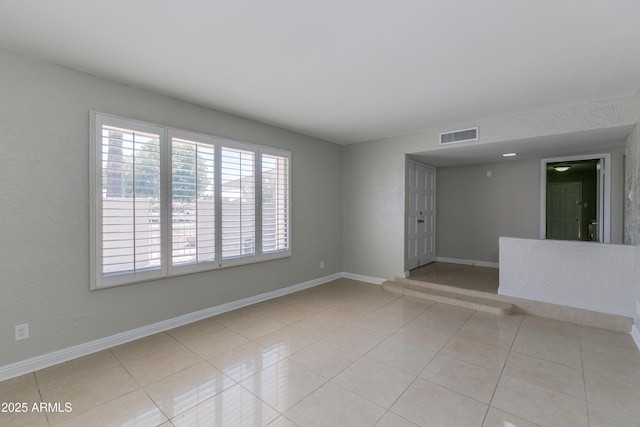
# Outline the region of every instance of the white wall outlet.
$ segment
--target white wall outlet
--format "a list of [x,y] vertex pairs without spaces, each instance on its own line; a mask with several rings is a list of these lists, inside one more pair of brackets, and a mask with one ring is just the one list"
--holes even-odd
[[25,324],[15,325],[15,340],[17,341],[27,339],[29,338],[29,325],[30,324],[26,323]]
[[326,262],[322,261],[320,263],[320,269],[324,269],[325,267],[325,263]]

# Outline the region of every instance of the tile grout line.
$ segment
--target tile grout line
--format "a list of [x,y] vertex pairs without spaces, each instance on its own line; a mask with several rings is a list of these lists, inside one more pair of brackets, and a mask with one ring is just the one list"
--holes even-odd
[[[122,397],[130,394],[142,388],[138,382],[130,373],[118,358],[112,353],[110,348],[102,351],[108,351],[114,358],[119,364],[109,368],[111,369],[119,366],[123,368],[128,376],[137,384],[138,388],[122,394],[104,402],[98,405],[93,406],[79,413],[72,416],[65,420],[62,420],[59,424],[66,421],[71,420],[81,415],[106,405]],[[37,380],[36,371],[32,373],[36,379],[37,388],[40,395],[41,401],[43,401],[41,393],[40,386]],[[47,411],[46,415],[47,421],[50,427],[56,426],[49,419],[49,414]],[[75,359],[70,360],[54,366],[58,366],[62,365],[66,363],[72,363]]]
[[[173,425],[171,422],[171,417],[163,411],[148,393],[144,386],[137,380],[118,357],[109,349],[108,349],[114,357],[133,380],[138,385],[138,389],[142,391],[149,399],[160,413],[164,415],[167,420]],[[167,331],[160,332],[166,335],[183,348],[190,352],[199,359],[203,362],[209,364],[208,361],[203,358],[181,342]],[[146,386],[150,386],[164,380],[169,377],[196,366],[197,364],[185,368],[161,378],[160,378]],[[149,357],[146,355],[131,359],[131,361],[144,357]],[[174,418],[189,410],[193,408],[189,408],[181,413],[174,416]],[[118,398],[126,395],[131,393],[127,393],[118,397]],[[109,403],[117,399],[117,398],[105,403]]]
[[[171,419],[164,412],[148,394],[142,385],[138,381],[131,373],[120,359],[109,349],[108,350],[112,355],[118,362],[131,378],[138,386],[138,390],[141,390],[150,400],[159,412],[164,415],[168,422]],[[176,339],[166,332],[162,332],[174,339]],[[126,396],[128,393],[118,397]],[[117,398],[112,400],[116,400]],[[111,402],[106,402],[109,403]],[[105,404],[101,405],[102,406]]]
[[[406,392],[416,381],[417,379],[421,379],[420,375],[429,365],[440,353],[440,352],[447,344],[476,312],[474,309],[472,312],[440,348],[431,359],[416,375],[412,381],[405,388],[392,403],[387,410],[387,412],[390,412],[397,416],[399,416],[404,419],[407,419],[400,415],[390,410]],[[459,393],[446,387],[435,384],[462,396],[467,397]],[[440,303],[436,303],[423,312],[422,314],[426,313],[434,307]],[[401,298],[406,298],[405,296],[401,296]],[[432,382],[425,379],[425,381]],[[421,314],[416,317],[417,319]]]
[[490,399],[489,400],[487,411],[483,420],[483,425],[486,420],[489,410],[493,407],[492,405],[496,392],[501,380],[508,361],[514,346],[516,340],[521,328],[523,322],[526,315],[523,315],[520,320],[517,330],[508,352],[504,363],[501,368],[499,376]]
[[[338,387],[355,395],[385,410],[385,412],[376,422],[377,425],[382,418],[389,410],[370,400],[333,381],[336,377],[359,361],[363,357],[370,352],[388,338],[388,336],[379,343],[356,359],[330,378],[316,372],[302,364],[303,367],[326,379],[327,380],[312,391],[285,411],[286,412],[292,409],[301,403],[310,396],[329,383],[331,383]],[[395,298],[366,313],[356,319],[352,320],[333,331],[327,334],[292,354],[297,353],[332,334],[344,329],[348,326],[354,325],[359,318],[372,313],[376,310],[400,299],[400,296]],[[337,307],[327,308],[309,317],[320,315],[325,312],[333,310],[344,304],[341,304]],[[283,413],[274,408],[273,409],[275,410],[282,416],[289,420],[289,418]],[[282,360],[289,359],[290,355],[288,355]],[[262,401],[257,395],[256,397]],[[295,360],[291,359],[296,364]]]
[[583,349],[582,338],[580,334],[580,330],[578,328],[578,338],[580,350],[580,364],[582,376],[583,384],[583,388],[585,400],[585,404],[587,412],[587,421],[589,425],[591,425],[590,408],[589,402],[587,398],[586,381],[584,365],[583,356]]
[[[34,381],[36,385],[36,390],[37,388],[39,398],[39,402],[43,402],[42,392],[36,374],[36,370],[29,375],[33,375]],[[51,421],[49,418],[49,414],[45,412],[45,418],[48,426],[52,426]]]

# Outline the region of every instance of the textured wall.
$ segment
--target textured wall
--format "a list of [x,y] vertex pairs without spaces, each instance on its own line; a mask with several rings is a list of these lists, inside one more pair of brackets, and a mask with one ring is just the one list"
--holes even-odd
[[636,126],[631,134],[627,137],[626,148],[625,189],[625,243],[636,245],[640,245],[640,146],[640,127]]
[[[342,154],[340,146],[200,107],[146,91],[129,87],[64,68],[0,51],[0,172],[0,358],[0,366],[218,305],[342,271],[342,210],[341,206]],[[89,110],[94,110],[292,151],[292,256],[286,259],[89,292]],[[31,339],[14,342],[14,324],[30,323]],[[325,269],[320,271],[320,261],[325,261]]]
[[636,246],[635,276],[634,283],[636,283],[636,305],[634,317],[635,332],[635,336],[636,342],[640,350],[640,246]]
[[633,265],[636,257],[635,248],[629,245],[597,244],[586,242],[500,238],[500,283],[499,294],[629,317],[633,317],[635,312],[635,286]]
[[636,283],[636,305],[634,317],[634,321],[636,337],[636,342],[640,350],[640,246],[636,246],[635,276],[634,283]]
[[[640,125],[637,125],[634,130],[627,139],[626,150],[625,187],[625,243],[636,245],[636,252],[637,252],[635,269],[636,279],[636,308],[634,314],[634,320],[635,328],[634,332],[639,348],[640,346]],[[638,96],[638,102],[640,105],[640,96]],[[640,122],[640,113],[637,120]]]

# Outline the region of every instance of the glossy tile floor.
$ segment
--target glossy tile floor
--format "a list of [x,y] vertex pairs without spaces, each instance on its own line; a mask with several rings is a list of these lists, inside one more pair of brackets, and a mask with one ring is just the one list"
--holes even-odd
[[31,374],[0,383],[0,402],[56,402],[72,404],[72,412],[0,413],[0,426],[266,426],[384,426],[494,426],[498,427],[563,426],[638,426],[640,422],[640,354],[630,335],[531,316],[499,317],[382,292],[379,286],[344,279],[181,327]]
[[410,271],[410,277],[411,279],[446,285],[466,289],[492,293],[497,295],[499,283],[499,269],[495,268],[473,266],[449,263],[435,262]]

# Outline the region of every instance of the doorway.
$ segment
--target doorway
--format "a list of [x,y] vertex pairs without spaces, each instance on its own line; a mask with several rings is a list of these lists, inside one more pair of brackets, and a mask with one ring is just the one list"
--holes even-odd
[[609,215],[610,197],[609,154],[566,158],[546,159],[542,161],[541,233],[541,239],[547,239],[604,242],[610,242],[610,223]]
[[583,235],[582,230],[583,217],[581,205],[582,203],[582,181],[570,182],[549,182],[548,176],[547,189],[547,223],[546,238],[560,240],[582,240]]
[[405,238],[405,272],[435,261],[435,214],[436,192],[436,169],[408,159],[406,173],[407,186],[406,197]]

